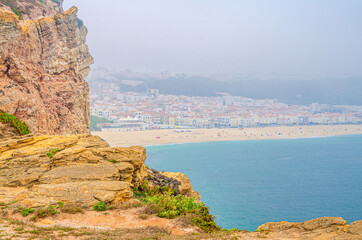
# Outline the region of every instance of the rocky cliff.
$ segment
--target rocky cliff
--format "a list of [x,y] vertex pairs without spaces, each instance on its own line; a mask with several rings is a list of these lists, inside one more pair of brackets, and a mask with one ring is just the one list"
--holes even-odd
[[[178,190],[181,194],[199,198],[199,194],[194,192],[189,180],[186,175],[179,173],[164,173],[149,169],[145,166],[146,152],[143,147],[117,148],[111,148],[97,136],[83,135],[59,136],[36,136],[30,134],[23,136],[15,136],[0,140],[0,207],[0,220],[12,219],[25,220],[19,212],[19,208],[45,209],[50,206],[56,206],[60,201],[67,206],[78,207],[85,210],[90,209],[100,201],[112,206],[121,207],[105,214],[93,211],[86,211],[81,214],[75,215],[64,213],[41,220],[37,223],[45,226],[72,226],[77,228],[88,227],[100,227],[110,229],[127,229],[131,231],[136,227],[157,227],[156,234],[148,236],[151,238],[161,233],[166,233],[165,238],[170,239],[167,234],[187,234],[184,238],[176,239],[257,239],[261,238],[270,239],[361,239],[362,220],[349,225],[341,218],[330,218],[324,217],[300,223],[281,222],[267,223],[259,227],[256,232],[234,231],[206,234],[192,224],[185,216],[175,219],[161,219],[156,216],[146,207],[134,204],[133,193],[132,187],[148,179],[158,186],[169,185],[179,185]],[[6,229],[9,236],[17,236],[17,239],[28,239],[32,236],[26,235],[34,226],[21,225],[29,231],[17,232],[17,225]],[[132,209],[122,210],[123,204],[131,204]],[[111,239],[127,239],[120,233]],[[131,236],[128,239],[144,239],[142,233],[139,237]],[[82,239],[79,234],[75,239]],[[11,235],[12,228],[16,231]],[[91,233],[96,236],[98,232]],[[150,231],[144,228],[144,232]],[[6,128],[6,124],[1,127]],[[31,220],[30,216],[26,219]]]
[[62,12],[61,1],[46,0],[42,1],[1,0],[0,5],[0,109],[15,115],[27,123],[34,134],[56,134],[60,135],[71,134],[81,134],[88,133],[90,120],[89,111],[88,85],[84,79],[90,70],[89,66],[94,62],[89,52],[86,43],[87,29],[77,17],[77,8],[72,8],[66,12]]
[[35,136],[30,134],[25,136],[16,136],[0,141],[0,202],[5,203],[15,202],[21,207],[45,207],[60,201],[83,208],[90,208],[99,201],[116,205],[133,198],[131,186],[140,182],[147,174],[144,162],[146,158],[145,149],[141,147],[121,148],[109,148],[107,143],[96,136],[84,135],[62,136]]

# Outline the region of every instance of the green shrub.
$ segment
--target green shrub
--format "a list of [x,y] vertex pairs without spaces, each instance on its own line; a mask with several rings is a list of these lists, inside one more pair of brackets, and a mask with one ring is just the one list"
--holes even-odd
[[107,209],[106,204],[103,202],[102,201],[98,202],[98,203],[94,205],[94,210],[97,211],[106,211]]
[[62,208],[64,207],[64,203],[61,201],[59,201],[58,204],[57,208],[56,206],[57,209]]
[[168,186],[161,188],[157,186],[152,188],[148,186],[148,182],[146,181],[134,188],[134,196],[138,198],[147,204],[146,209],[148,213],[155,214],[160,217],[167,218],[174,218],[185,215],[192,215],[192,223],[199,227],[207,232],[213,232],[221,230],[214,221],[214,216],[209,213],[209,208],[203,203],[195,202],[195,197],[188,197],[181,195],[176,195],[177,189],[173,189],[168,187]]
[[58,212],[54,206],[52,205],[50,205],[47,210],[51,215],[55,215],[59,213]]
[[54,154],[60,151],[60,150],[56,148],[51,150],[47,153],[47,155],[49,158],[53,158]]
[[35,210],[31,208],[20,208],[21,213],[23,217],[25,217],[29,215],[29,214],[34,212]]
[[157,186],[150,188],[149,186],[149,182],[147,181],[141,181],[139,185],[134,187],[133,189],[134,197],[139,198],[145,198],[149,196],[154,196],[160,194],[166,193],[170,191],[171,191],[171,195],[176,195],[177,189],[170,188],[170,187],[166,185],[167,186],[161,187]]
[[23,19],[22,15],[22,11],[19,9],[12,7],[12,10],[19,18],[21,21]]
[[18,131],[20,135],[26,135],[30,133],[30,131],[28,127],[25,122],[20,121],[17,117],[11,114],[9,114],[4,111],[0,110],[0,122],[5,123],[9,123],[13,125]]
[[109,162],[116,163],[116,160],[114,159],[110,159],[112,160],[108,160]]

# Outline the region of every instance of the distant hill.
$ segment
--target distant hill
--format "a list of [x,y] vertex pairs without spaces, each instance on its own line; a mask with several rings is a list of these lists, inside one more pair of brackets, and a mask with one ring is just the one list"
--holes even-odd
[[[127,84],[121,80],[126,78],[121,74],[113,74],[111,82],[115,83],[119,86],[121,91],[127,91],[144,92],[149,88],[159,88],[161,93],[168,94],[194,96],[218,96],[220,92],[226,92],[232,95],[248,97],[256,99],[261,99],[268,98],[277,99],[290,104],[309,104],[316,102],[327,104],[344,105],[362,105],[362,78],[335,79],[333,80],[234,80],[217,80],[213,78],[181,75],[182,76],[171,76],[164,78],[160,78],[140,76],[131,76],[127,75],[127,79],[135,81],[139,81],[139,85]],[[99,82],[111,80],[99,79],[93,80]]]

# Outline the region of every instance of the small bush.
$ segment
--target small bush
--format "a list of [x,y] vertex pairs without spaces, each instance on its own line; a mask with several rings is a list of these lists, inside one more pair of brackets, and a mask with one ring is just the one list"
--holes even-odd
[[112,160],[108,160],[109,162],[116,163],[116,160],[114,159],[110,159]]
[[59,201],[58,204],[57,208],[56,206],[57,209],[62,208],[64,207],[64,203],[61,201]]
[[95,206],[94,204],[94,210],[97,211],[106,211],[107,209],[106,204],[103,202],[102,201],[98,202]]
[[172,194],[170,195],[176,195],[177,191],[177,189],[170,188],[169,186],[159,187],[160,186],[149,187],[149,182],[147,181],[141,181],[139,185],[134,187],[133,189],[134,197],[139,198],[145,198],[149,196],[153,196],[164,193],[169,192]]
[[119,207],[120,209],[125,210],[129,209],[138,208],[142,206],[143,206],[143,202],[140,201],[136,199],[131,199],[133,200],[122,203]]
[[31,208],[21,208],[20,210],[23,217],[25,217],[29,215],[29,214],[34,212],[35,210]]
[[58,214],[58,212],[54,206],[52,205],[50,205],[47,210],[49,210],[47,211],[51,214],[49,215],[54,215]]
[[55,215],[59,213],[56,209],[61,208],[62,208],[62,204],[59,204],[59,203],[63,203],[59,201],[58,206],[56,206],[56,207],[52,205],[49,206],[45,209],[40,208],[35,211],[34,216],[36,218],[43,218],[47,217],[51,215]]
[[82,213],[84,212],[83,209],[82,209],[79,207],[72,205],[65,205],[61,210],[62,212],[71,214]]
[[22,11],[16,8],[12,7],[12,10],[19,18],[21,21],[23,19],[22,15]]
[[[12,124],[18,131],[20,135],[26,135],[30,133],[30,131],[28,127],[25,122],[20,121],[17,117],[11,114],[9,114],[4,111],[0,110],[0,122]],[[12,10],[16,13],[14,10],[14,9]],[[22,12],[18,13],[21,14],[21,13]]]
[[214,216],[209,213],[209,208],[203,203],[195,202],[195,197],[188,197],[181,195],[176,194],[177,190],[170,188],[167,186],[162,188],[158,187],[149,187],[147,182],[142,182],[139,186],[134,188],[134,196],[139,198],[139,199],[147,204],[146,208],[144,210],[144,214],[155,214],[160,217],[172,219],[181,216],[191,216],[191,222],[202,229],[207,232],[213,232],[221,230],[214,221]]
[[60,150],[56,148],[51,150],[47,153],[47,155],[49,158],[53,158],[54,154],[60,151]]
[[37,209],[34,214],[34,220],[38,218],[44,218],[48,216],[48,212],[45,210],[41,208],[39,209]]

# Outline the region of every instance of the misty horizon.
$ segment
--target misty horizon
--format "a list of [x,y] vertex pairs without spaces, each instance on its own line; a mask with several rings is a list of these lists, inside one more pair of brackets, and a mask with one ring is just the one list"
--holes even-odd
[[268,79],[279,78],[302,78],[309,79],[358,77],[362,76],[362,69],[359,65],[362,61],[362,17],[360,13],[362,2],[356,1],[287,1],[283,0],[269,1],[193,1],[173,2],[159,0],[151,1],[120,1],[110,0],[104,1],[84,0],[70,1],[63,2],[65,11],[75,4],[79,10],[78,14],[89,30],[87,41],[96,65],[119,70],[131,69],[136,72],[156,72],[169,71],[173,73],[204,74],[229,73],[254,78]]

